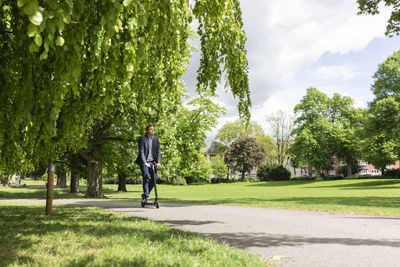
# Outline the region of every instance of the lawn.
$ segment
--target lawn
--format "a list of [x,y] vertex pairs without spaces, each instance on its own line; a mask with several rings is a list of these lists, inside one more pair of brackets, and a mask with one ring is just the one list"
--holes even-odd
[[[226,184],[211,184],[180,186],[159,184],[160,202],[176,202],[180,203],[238,205],[260,207],[281,208],[344,212],[400,216],[400,179],[353,179],[351,180],[317,181],[291,181],[269,182],[250,182]],[[128,201],[139,201],[141,190],[141,185],[128,185],[128,193],[116,193],[117,185],[104,185],[104,192],[109,200]],[[45,188],[41,189],[0,189],[0,198],[45,198]],[[55,198],[77,197],[68,194],[68,189],[56,189]],[[80,190],[86,190],[83,185]]]
[[266,266],[265,262],[244,250],[240,250],[217,242],[199,235],[172,229],[164,224],[121,214],[97,208],[92,208],[77,206],[57,206],[51,215],[46,217],[42,206],[5,203],[0,203],[0,266],[7,266]]

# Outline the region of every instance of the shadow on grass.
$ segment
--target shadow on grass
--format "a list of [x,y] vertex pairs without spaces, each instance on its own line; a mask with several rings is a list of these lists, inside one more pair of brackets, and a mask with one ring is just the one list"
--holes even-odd
[[400,246],[400,240],[381,240],[366,238],[367,239],[353,238],[332,238],[330,237],[324,238],[303,236],[299,235],[272,235],[264,233],[233,233],[229,232],[227,233],[214,233],[204,234],[208,237],[216,239],[222,242],[226,242],[232,245],[240,248],[259,247],[265,248],[268,247],[280,247],[284,246],[295,247],[299,247],[312,244],[338,244],[348,246],[373,246],[399,248]]
[[[371,181],[364,181],[356,183],[344,184],[327,185],[317,186],[311,186],[306,188],[340,188],[352,190],[355,189],[359,190],[384,189],[399,189],[400,191],[400,186],[387,187],[387,185],[393,185],[400,184],[400,179],[390,179],[392,180],[388,180],[378,181],[377,180]],[[380,186],[384,186],[385,187],[380,187]]]
[[[266,187],[275,187],[292,186],[296,186],[306,184],[311,184],[316,182],[318,181],[310,180],[295,180],[291,181],[265,181],[263,182],[251,183],[245,186],[254,186],[261,187],[259,186]],[[318,182],[320,182],[319,180]]]
[[[46,188],[3,188],[0,191],[0,199],[46,199]],[[61,188],[55,187],[53,194],[54,199],[75,198],[82,198],[86,191],[86,186],[80,186],[80,194],[70,194],[70,188]],[[138,193],[142,192],[137,190],[133,191],[123,192],[116,191],[118,186],[114,188],[107,187],[103,187],[103,193],[106,195],[117,196],[115,195],[126,193]]]
[[[40,206],[7,206],[3,205],[0,209],[0,248],[0,266],[6,266],[18,260],[18,263],[22,265],[37,264],[37,258],[27,256],[30,250],[42,246],[45,241],[53,238],[70,239],[74,242],[75,235],[68,236],[67,232],[76,234],[82,240],[88,239],[93,241],[93,248],[82,245],[79,251],[102,249],[107,246],[109,241],[115,238],[119,240],[123,237],[129,236],[137,242],[143,242],[144,244],[166,242],[171,242],[172,237],[187,239],[191,239],[199,236],[173,229],[164,227],[163,228],[153,227],[147,228],[145,224],[136,224],[139,222],[147,222],[147,220],[135,217],[125,216],[120,216],[101,210],[78,206],[59,206],[53,210],[52,214],[46,217],[44,214],[44,207]],[[117,258],[114,263],[112,260],[103,266],[112,266],[116,264],[120,266],[145,266],[149,259],[126,257],[126,259]],[[89,266],[95,260],[94,255],[89,253],[76,258],[75,255],[70,255],[69,263],[65,266]],[[195,255],[195,252],[189,249],[183,253]],[[44,254],[53,252],[42,251]],[[23,250],[23,255],[17,252]],[[106,242],[100,240],[106,238]],[[121,265],[121,262],[127,263]]]
[[354,207],[366,207],[387,208],[400,209],[400,197],[294,197],[292,198],[270,199],[248,198],[242,198],[238,199],[234,198],[222,198],[206,200],[184,200],[173,198],[161,198],[160,201],[176,203],[198,204],[215,205],[221,205],[225,204],[228,205],[232,204],[237,205],[249,205],[269,207],[282,207],[286,208],[290,207],[295,208],[307,208],[307,204],[311,207],[318,205],[325,206],[340,205]]

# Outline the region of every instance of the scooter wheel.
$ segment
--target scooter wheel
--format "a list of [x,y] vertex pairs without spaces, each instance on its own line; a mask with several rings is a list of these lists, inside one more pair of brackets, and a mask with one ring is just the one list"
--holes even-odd
[[145,202],[142,201],[141,203],[141,207],[145,207]]
[[155,202],[155,205],[158,210],[159,207],[159,203],[157,202]]

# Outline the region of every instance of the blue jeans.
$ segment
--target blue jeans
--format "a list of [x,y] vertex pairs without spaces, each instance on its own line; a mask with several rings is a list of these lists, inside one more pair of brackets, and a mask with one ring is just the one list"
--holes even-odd
[[[152,190],[154,186],[154,178],[157,183],[158,180],[157,169],[154,163],[155,162],[146,162],[151,165],[149,166],[151,167],[147,167],[143,164],[144,165],[140,165],[141,170],[143,179],[143,191],[146,199],[149,198],[149,195]],[[154,164],[154,173],[152,167]]]

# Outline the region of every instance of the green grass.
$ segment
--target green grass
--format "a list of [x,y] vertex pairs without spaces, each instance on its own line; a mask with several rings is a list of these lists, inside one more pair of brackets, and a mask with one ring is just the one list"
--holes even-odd
[[[293,181],[241,183],[193,185],[185,186],[159,185],[160,202],[175,202],[179,203],[236,205],[277,208],[299,209],[342,212],[400,216],[400,179],[355,179],[353,180],[313,181]],[[108,199],[122,201],[139,201],[141,190],[141,185],[128,185],[128,193],[116,193],[117,185],[104,185],[104,191]],[[29,198],[40,195],[41,199],[45,197],[45,188],[38,191],[30,191],[31,189],[0,189],[0,198]],[[68,189],[63,190],[57,189],[55,198],[77,197],[68,195]],[[83,192],[85,187],[80,187]]]
[[7,203],[0,203],[0,266],[265,266],[265,262],[243,250],[230,247],[199,235],[172,229],[161,223],[124,215],[97,208],[93,208],[73,206],[58,206],[49,217],[45,217],[43,206]]

